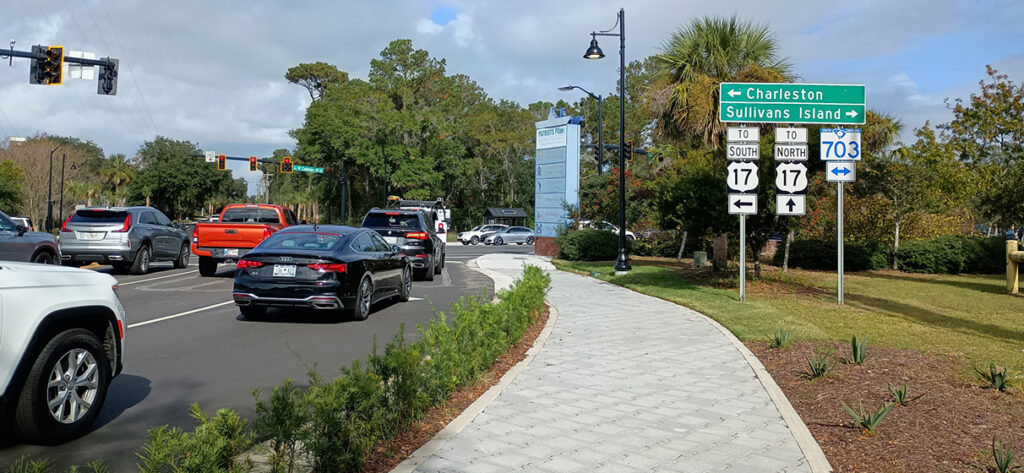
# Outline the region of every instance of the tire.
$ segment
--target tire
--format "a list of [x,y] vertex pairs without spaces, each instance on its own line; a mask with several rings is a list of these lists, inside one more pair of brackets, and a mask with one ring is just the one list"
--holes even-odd
[[175,260],[173,264],[174,268],[178,268],[179,269],[187,267],[189,262],[191,252],[189,246],[186,244],[184,244],[181,249],[178,256]]
[[516,242],[516,244],[521,246],[522,244],[523,246],[523,242]]
[[479,237],[475,236],[472,236],[470,242],[473,245],[477,245],[480,241]]
[[[19,396],[15,413],[15,426],[25,439],[41,443],[59,443],[84,434],[96,418],[101,410],[111,379],[110,364],[101,342],[95,334],[85,329],[77,328],[60,332],[46,344],[35,359]],[[90,404],[82,411],[81,404],[75,403],[78,411],[67,413],[65,409],[77,410],[70,405],[77,400],[84,401]],[[49,409],[50,401],[62,400],[54,412]],[[51,378],[56,374],[59,385],[48,389]],[[79,357],[74,373],[69,374],[70,363],[75,363]]]
[[32,263],[45,264],[55,264],[56,260],[54,255],[48,251],[43,250],[36,253],[33,257],[31,261]]
[[142,245],[136,254],[135,258],[132,263],[130,269],[130,274],[139,275],[147,273],[150,265],[151,257],[150,249],[148,245]]
[[626,240],[629,241],[633,241],[635,240],[635,236],[627,235],[626,236]]
[[247,306],[238,306],[240,312],[246,319],[251,320],[256,320],[260,319],[264,317],[267,311],[267,307],[263,306],[256,306],[251,305]]
[[465,246],[469,244],[467,241],[464,241],[460,240],[461,243]]
[[201,276],[206,277],[210,277],[215,275],[217,270],[217,261],[210,257],[200,256],[199,259],[199,272]]
[[409,302],[412,285],[412,270],[410,265],[406,265],[402,272],[402,276],[398,298],[399,302]]
[[423,279],[427,281],[433,281],[436,273],[435,268],[436,264],[432,257],[431,259],[431,263],[429,267],[424,269],[424,275]]
[[434,274],[441,274],[443,267],[444,267],[445,255],[443,252],[441,256],[441,260],[440,264],[435,264],[434,267]]
[[493,243],[495,246],[499,246],[504,244],[503,239],[500,237],[495,237]]
[[535,241],[535,237],[531,236],[527,238],[526,243],[528,245],[534,245]]
[[372,304],[373,287],[369,277],[364,277],[360,283],[359,287],[357,290],[356,298],[352,314],[353,319],[359,321],[363,321],[368,318]]

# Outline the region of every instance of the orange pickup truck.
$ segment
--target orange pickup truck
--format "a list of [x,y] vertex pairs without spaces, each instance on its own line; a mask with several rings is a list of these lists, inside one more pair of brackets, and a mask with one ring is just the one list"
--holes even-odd
[[289,226],[296,225],[297,221],[291,210],[276,205],[256,204],[230,204],[223,209],[218,222],[198,222],[193,230],[191,249],[199,258],[199,271],[202,276],[213,276],[216,272],[218,263],[236,261],[246,254],[275,232]]

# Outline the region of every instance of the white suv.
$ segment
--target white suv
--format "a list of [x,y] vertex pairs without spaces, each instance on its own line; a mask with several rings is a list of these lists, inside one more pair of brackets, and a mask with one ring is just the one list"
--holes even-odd
[[508,228],[508,225],[498,224],[488,224],[475,227],[469,231],[458,234],[458,240],[464,245],[470,244],[475,245],[479,243],[483,240],[483,235],[496,232]]
[[[44,443],[62,442],[85,433],[101,410],[111,379],[121,372],[126,324],[124,310],[115,293],[117,281],[111,275],[75,268],[0,261],[0,409],[4,425],[13,420],[13,427],[26,441]],[[12,426],[0,425],[0,429],[9,430]]]

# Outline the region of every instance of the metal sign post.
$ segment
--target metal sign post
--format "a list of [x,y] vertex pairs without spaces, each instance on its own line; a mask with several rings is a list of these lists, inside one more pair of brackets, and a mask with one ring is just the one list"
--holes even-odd
[[826,164],[826,181],[837,183],[837,282],[837,301],[839,305],[844,303],[844,222],[844,185],[848,182],[856,182],[856,163],[861,157],[861,129],[830,129],[824,128],[820,130],[821,144],[821,158]]
[[844,220],[844,182],[838,182],[838,197],[837,201],[838,205],[837,232],[838,279],[838,287],[837,291],[838,297],[838,304],[842,305],[844,301],[844,230],[843,226]]
[[745,302],[745,284],[746,216],[757,214],[758,161],[760,149],[759,145],[760,129],[756,127],[741,127],[731,127],[727,129],[727,158],[730,162],[727,168],[727,184],[729,188],[728,210],[730,214],[739,215],[740,223],[739,236],[740,240],[739,271],[739,302]]
[[745,239],[746,231],[745,227],[746,215],[740,215],[740,237],[739,250],[740,254],[739,283],[739,302],[745,302],[745,252],[746,248]]

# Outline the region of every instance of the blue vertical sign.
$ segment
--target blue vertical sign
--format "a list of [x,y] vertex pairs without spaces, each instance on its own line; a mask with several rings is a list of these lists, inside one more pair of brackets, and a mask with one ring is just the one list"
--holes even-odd
[[554,117],[535,123],[536,129],[535,205],[535,234],[540,237],[556,237],[559,228],[569,226],[566,204],[579,207],[580,124],[573,123],[573,117]]

